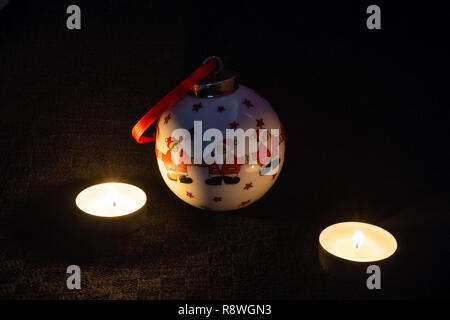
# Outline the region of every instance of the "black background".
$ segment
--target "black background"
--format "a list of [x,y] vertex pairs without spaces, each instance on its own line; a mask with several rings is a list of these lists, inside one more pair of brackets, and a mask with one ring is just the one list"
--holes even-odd
[[[382,30],[366,29],[366,4],[286,3],[232,3],[117,1],[13,1],[0,12],[0,59],[1,153],[0,202],[1,211],[0,256],[2,263],[0,286],[3,298],[160,299],[193,299],[401,298],[448,297],[449,276],[448,221],[449,168],[448,49],[448,9],[436,4],[379,4],[382,12]],[[272,103],[285,127],[287,142],[286,164],[272,190],[257,203],[235,213],[210,213],[191,208],[173,195],[162,181],[154,157],[153,144],[139,145],[129,135],[133,124],[154,104],[210,55],[222,56],[227,68],[238,71],[240,82],[260,92]],[[109,179],[138,180],[150,197],[149,222],[134,235],[111,241],[106,251],[99,245],[57,234],[61,217],[54,219],[52,201],[45,200],[80,179]],[[375,292],[365,289],[364,283],[348,283],[323,273],[317,259],[317,236],[323,228],[334,222],[356,220],[378,224],[393,232],[399,243],[397,280],[383,283],[383,290]],[[65,289],[65,268],[70,264],[79,264],[83,273],[83,290],[74,293]],[[78,3],[82,13],[82,30],[66,29],[66,7]],[[88,247],[95,255],[85,255]],[[29,225],[25,230],[16,226]]]

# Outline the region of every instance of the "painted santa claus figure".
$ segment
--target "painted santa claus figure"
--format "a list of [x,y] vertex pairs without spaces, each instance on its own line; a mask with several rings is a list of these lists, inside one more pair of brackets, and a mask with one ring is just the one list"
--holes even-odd
[[[236,73],[219,68],[218,72],[194,86],[191,91],[160,116],[156,131],[156,152],[158,165],[163,178],[168,187],[182,200],[192,205],[206,210],[225,211],[239,209],[251,204],[263,196],[272,186],[278,178],[284,162],[285,140],[282,125],[277,115],[267,100],[253,90],[238,84]],[[201,121],[203,132],[211,128],[219,129],[226,138],[226,129],[241,129],[246,130],[252,128],[258,133],[262,129],[267,129],[269,143],[264,144],[258,138],[258,147],[267,149],[268,160],[262,161],[257,153],[246,154],[246,161],[242,163],[236,159],[230,163],[203,163],[196,164],[191,161],[187,163],[181,159],[174,159],[174,153],[180,145],[180,141],[172,135],[176,129],[183,128],[191,132],[195,121]],[[270,147],[271,133],[279,132],[276,138],[278,149],[276,153],[271,152]],[[203,142],[203,148],[209,143]],[[248,161],[256,158],[256,161]]]

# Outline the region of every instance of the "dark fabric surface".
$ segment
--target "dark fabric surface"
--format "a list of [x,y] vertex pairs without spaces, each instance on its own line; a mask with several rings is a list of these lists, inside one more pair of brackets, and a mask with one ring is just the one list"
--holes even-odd
[[[386,12],[384,29],[374,36],[364,29],[364,6],[308,7],[294,14],[289,8],[244,5],[216,8],[187,2],[171,7],[153,3],[106,1],[95,4],[82,3],[82,31],[68,31],[65,26],[67,1],[48,2],[13,1],[0,12],[0,144],[1,148],[0,203],[0,297],[18,299],[217,299],[262,298],[285,299],[320,298],[387,298],[448,297],[448,183],[449,175],[447,82],[441,80],[448,54],[439,19],[429,18],[427,29],[414,26],[415,17],[394,8]],[[170,192],[160,177],[152,144],[139,145],[131,138],[131,127],[147,110],[212,53],[223,57],[227,65],[238,72],[242,83],[261,92],[273,104],[286,129],[287,145],[286,164],[276,184],[264,198],[247,208],[233,213],[213,213],[189,207]],[[50,198],[77,180],[119,179],[123,181],[138,181],[149,197],[146,225],[132,235],[95,242],[79,235],[72,238],[60,233],[61,217],[54,219],[54,204]],[[393,232],[399,243],[399,272],[394,282],[383,282],[383,291],[368,291],[363,283],[349,283],[323,273],[317,258],[318,235],[328,224],[349,220],[358,220],[378,224]],[[82,290],[69,291],[65,286],[67,265],[78,264],[82,272]]]

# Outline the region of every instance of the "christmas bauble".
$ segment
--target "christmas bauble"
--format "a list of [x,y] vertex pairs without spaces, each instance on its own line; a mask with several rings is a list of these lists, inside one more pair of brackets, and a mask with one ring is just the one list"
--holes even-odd
[[[266,99],[253,90],[243,85],[238,84],[236,75],[231,71],[222,70],[193,87],[190,92],[160,116],[156,129],[156,153],[159,169],[166,184],[179,198],[193,206],[207,210],[224,211],[238,209],[249,205],[261,198],[271,187],[277,179],[284,162],[285,141],[282,125],[276,113]],[[259,159],[255,162],[255,153],[247,147],[245,151],[246,162],[236,160],[232,163],[209,163],[186,163],[175,158],[174,153],[180,145],[180,138],[173,135],[175,129],[183,128],[194,134],[194,121],[201,121],[202,133],[211,128],[215,128],[221,131],[224,138],[223,145],[233,145],[237,141],[226,140],[226,129],[254,129],[258,146],[263,147],[263,141],[266,137],[265,146],[271,146],[273,132],[278,133],[278,137],[276,141],[278,147],[277,154],[268,152],[271,156],[270,161],[263,162]],[[267,129],[267,134],[258,136],[262,129]],[[207,143],[203,141],[201,147],[203,151]],[[229,149],[223,148],[225,154]],[[254,161],[250,163],[251,157]]]

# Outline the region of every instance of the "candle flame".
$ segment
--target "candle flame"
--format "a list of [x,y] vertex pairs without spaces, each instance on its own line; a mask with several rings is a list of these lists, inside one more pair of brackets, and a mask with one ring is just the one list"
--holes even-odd
[[113,207],[116,207],[117,203],[116,204],[117,194],[117,189],[113,186],[111,186],[108,191],[108,196],[110,200],[112,203]]
[[358,230],[357,229],[354,233],[352,240],[353,244],[353,246],[357,249],[359,249],[361,246],[362,245],[364,236],[362,231]]

